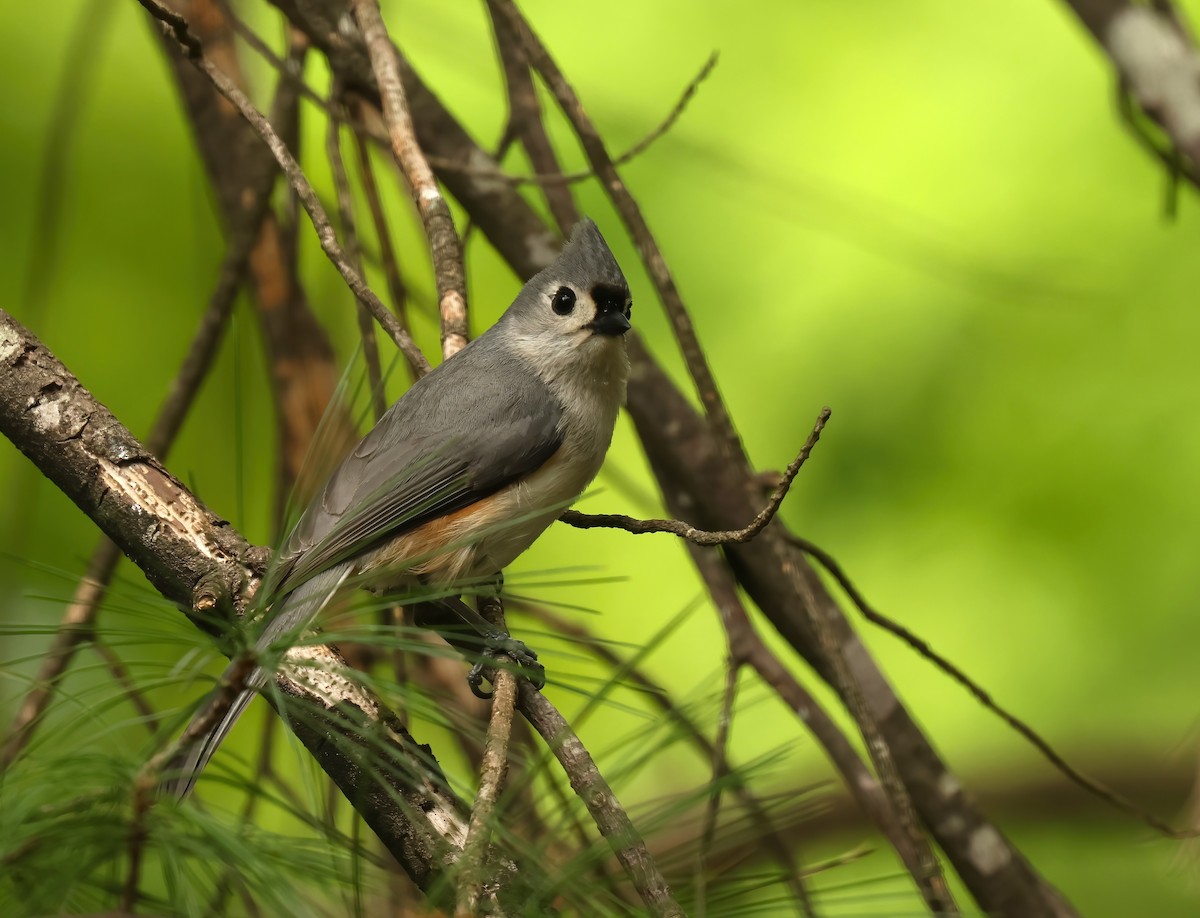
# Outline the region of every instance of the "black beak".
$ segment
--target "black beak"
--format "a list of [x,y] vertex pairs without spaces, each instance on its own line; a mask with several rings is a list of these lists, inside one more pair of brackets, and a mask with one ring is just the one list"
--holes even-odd
[[597,333],[612,336],[622,335],[632,327],[629,319],[620,307],[606,309],[601,307],[596,317],[587,327]]

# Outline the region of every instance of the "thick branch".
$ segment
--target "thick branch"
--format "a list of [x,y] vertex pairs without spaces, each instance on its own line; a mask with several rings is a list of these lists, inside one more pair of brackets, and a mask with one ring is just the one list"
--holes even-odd
[[[254,550],[239,534],[195,499],[35,337],[0,309],[0,430],[123,550],[167,600],[195,614],[210,615],[219,607],[244,608],[254,587],[263,552]],[[445,786],[439,770],[378,699],[345,678],[330,678],[318,689],[281,675],[268,699],[281,699],[316,716],[290,719],[293,729],[373,830],[423,889],[441,880],[448,859],[460,846],[467,830],[463,807]],[[336,674],[344,665],[332,649],[306,646],[294,659]]]

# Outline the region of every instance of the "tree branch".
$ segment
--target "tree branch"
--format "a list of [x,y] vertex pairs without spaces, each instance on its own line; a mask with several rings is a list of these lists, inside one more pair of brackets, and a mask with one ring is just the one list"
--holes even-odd
[[162,21],[186,50],[192,63],[211,80],[221,95],[228,99],[268,146],[312,222],[323,251],[357,297],[366,304],[375,318],[409,360],[428,369],[428,362],[405,330],[369,287],[360,274],[353,269],[337,240],[331,223],[315,192],[292,155],[270,124],[229,77],[204,56],[199,40],[189,32],[186,20],[153,0],[137,0],[151,15]]
[[438,186],[437,181],[417,141],[393,46],[388,36],[377,0],[350,0],[368,51],[379,89],[384,116],[396,160],[408,181],[428,239],[435,272],[438,295],[443,356],[447,360],[468,343],[467,307],[461,247],[448,206]]
[[682,521],[661,519],[641,520],[619,514],[586,514],[572,510],[565,511],[560,517],[561,521],[578,529],[607,528],[619,529],[633,534],[666,533],[677,535],[696,545],[708,546],[748,542],[760,533],[774,518],[798,473],[808,459],[831,415],[830,408],[823,408],[808,438],[797,456],[789,465],[764,508],[758,512],[750,523],[738,529],[711,531],[701,530]]
[[[31,333],[0,309],[0,431],[115,542],[167,600],[203,619],[223,608],[244,611],[256,586],[266,552],[249,545],[225,522],[208,510],[137,441]],[[448,860],[461,846],[467,826],[462,804],[452,795],[428,750],[418,746],[378,698],[348,679],[335,676],[345,667],[337,653],[328,647],[310,646],[291,650],[286,658],[289,669],[306,674],[327,673],[319,688],[285,674],[276,677],[276,691],[264,694],[275,705],[287,704],[291,728],[418,885],[426,890],[443,879]],[[313,716],[295,717],[297,709]]]

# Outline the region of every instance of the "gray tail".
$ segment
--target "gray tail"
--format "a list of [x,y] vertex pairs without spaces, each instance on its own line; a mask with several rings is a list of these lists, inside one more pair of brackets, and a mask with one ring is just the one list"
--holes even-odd
[[[178,763],[178,777],[167,786],[168,792],[177,798],[182,800],[190,794],[201,773],[221,743],[231,730],[257,692],[257,688],[247,688],[240,693],[222,719],[205,735],[192,744]],[[251,685],[257,679],[260,683],[265,675],[263,670],[255,670],[251,677]]]
[[[239,694],[221,720],[205,734],[185,749],[171,769],[176,775],[165,787],[166,791],[179,799],[187,798],[201,773],[254,697],[268,680],[268,671],[257,667],[246,681],[246,688]],[[342,565],[312,578],[282,600],[271,611],[271,619],[256,644],[257,651],[264,651],[283,634],[301,631],[309,627],[350,572],[350,565]],[[234,663],[224,674],[223,679],[228,679],[239,664]]]

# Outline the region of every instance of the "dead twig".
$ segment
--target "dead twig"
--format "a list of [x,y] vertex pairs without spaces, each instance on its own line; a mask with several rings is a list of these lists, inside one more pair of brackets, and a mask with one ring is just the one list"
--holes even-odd
[[[697,908],[698,915],[704,916],[707,911],[707,883],[708,861],[715,837],[720,811],[722,792],[722,784],[729,772],[728,763],[728,745],[731,729],[741,663],[731,656],[727,659],[725,684],[711,760],[710,794],[696,859],[695,877]],[[812,913],[806,907],[806,914]]]
[[996,702],[988,691],[947,658],[937,652],[924,640],[902,625],[881,613],[870,605],[835,559],[813,542],[796,536],[789,536],[789,540],[818,563],[839,585],[853,604],[867,620],[898,638],[969,692],[982,706],[996,715],[1040,752],[1050,763],[1073,783],[1115,808],[1133,817],[1165,837],[1181,840],[1200,837],[1200,829],[1176,829],[1101,783],[1085,775],[1073,766],[1030,726]]
[[189,31],[186,20],[153,0],[137,0],[149,13],[164,24],[186,50],[191,60],[213,83],[222,96],[228,99],[268,146],[311,221],[323,251],[357,297],[366,304],[375,318],[409,360],[428,369],[429,363],[406,331],[373,292],[359,273],[352,267],[338,242],[330,221],[314,190],[291,153],[267,120],[228,76],[204,57],[200,43]]
[[579,529],[602,528],[615,528],[634,534],[663,533],[673,534],[697,545],[708,546],[747,542],[760,533],[773,519],[800,470],[808,459],[831,415],[830,408],[823,408],[811,432],[797,456],[787,468],[766,505],[747,526],[734,530],[705,531],[679,520],[654,519],[642,520],[619,514],[586,514],[572,510],[565,511],[560,517],[561,521]]
[[[713,52],[701,68],[685,87],[679,98],[663,120],[625,151],[611,161],[615,167],[623,166],[641,155],[672,128],[682,115],[703,82],[710,76],[718,61],[718,52]],[[598,177],[597,170],[589,169],[567,173],[559,173],[540,171],[527,175],[504,175],[505,179],[515,185],[528,184],[548,185],[559,184],[572,184]],[[442,165],[430,161],[440,169]]]
[[377,0],[351,0],[352,7],[369,54],[379,89],[384,116],[396,160],[409,183],[429,244],[435,272],[440,314],[443,357],[447,359],[467,344],[469,332],[461,245],[447,204],[431,168],[417,141],[396,60],[396,53],[385,27]]
[[[355,135],[362,191],[367,201],[379,249],[379,255],[393,309],[403,327],[409,328],[407,313],[408,294],[399,269],[399,263],[384,213],[369,149],[362,134],[356,130]],[[419,378],[423,371],[418,365],[408,362],[411,381]],[[351,113],[357,111],[362,103],[351,102]]]
[[[330,95],[331,114],[327,121],[326,149],[332,172],[347,257],[355,270],[364,276],[359,239],[354,213],[352,196],[340,144],[340,127],[343,119],[336,116],[341,107],[333,101],[341,96],[341,89],[335,80]],[[377,422],[388,408],[373,321],[367,306],[359,299],[356,314],[374,418]]]

